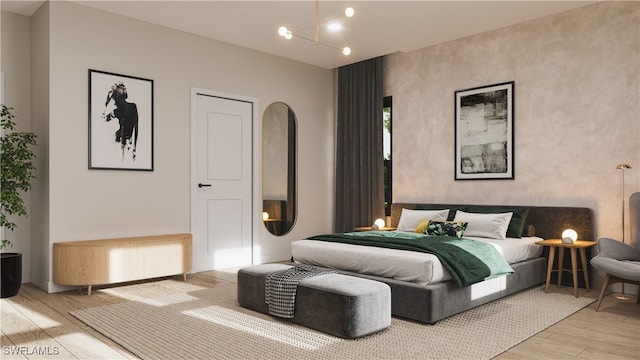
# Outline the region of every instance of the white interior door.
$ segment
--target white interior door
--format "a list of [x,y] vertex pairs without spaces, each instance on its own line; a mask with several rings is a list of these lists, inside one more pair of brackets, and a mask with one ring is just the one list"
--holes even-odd
[[193,266],[195,272],[252,264],[252,147],[253,103],[249,101],[195,92],[195,99],[192,103],[192,143],[192,202]]

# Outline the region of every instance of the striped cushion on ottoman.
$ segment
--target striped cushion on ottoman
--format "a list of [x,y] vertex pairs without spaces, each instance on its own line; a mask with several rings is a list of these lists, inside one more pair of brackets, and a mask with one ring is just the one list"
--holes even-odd
[[[298,324],[344,338],[357,338],[383,330],[391,325],[391,296],[389,286],[381,282],[334,273],[308,277],[298,284],[295,301],[295,312],[292,321]],[[269,315],[269,308],[265,301],[265,284],[267,275],[274,272],[289,269],[291,265],[279,264],[263,264],[240,269],[237,276],[238,288],[238,301],[241,306]]]

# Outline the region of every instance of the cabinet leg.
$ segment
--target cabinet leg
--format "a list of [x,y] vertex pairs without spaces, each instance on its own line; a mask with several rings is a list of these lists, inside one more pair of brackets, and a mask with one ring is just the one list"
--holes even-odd
[[92,290],[92,285],[88,285],[87,292],[88,290],[88,296],[91,296]]
[[187,272],[183,273],[183,281],[185,281],[186,283],[187,279],[187,273],[185,273]]

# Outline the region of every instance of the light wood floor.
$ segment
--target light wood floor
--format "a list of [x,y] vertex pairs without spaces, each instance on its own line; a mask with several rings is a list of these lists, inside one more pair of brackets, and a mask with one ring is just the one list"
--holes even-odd
[[[236,282],[236,272],[232,269],[228,271],[214,271],[190,275],[186,284],[177,277],[167,278],[115,287],[96,289],[91,297],[77,291],[48,294],[30,284],[24,284],[20,292],[16,297],[0,300],[1,312],[1,359],[136,359],[136,357],[113,342],[69,315],[69,311],[167,294],[180,290],[188,291],[214,286],[220,282]],[[620,300],[610,294],[605,299],[599,312],[595,312],[595,303],[585,308],[498,356],[499,360],[524,359],[640,359],[640,305],[635,305],[635,295],[627,300]],[[566,288],[567,294],[571,292],[571,288]]]

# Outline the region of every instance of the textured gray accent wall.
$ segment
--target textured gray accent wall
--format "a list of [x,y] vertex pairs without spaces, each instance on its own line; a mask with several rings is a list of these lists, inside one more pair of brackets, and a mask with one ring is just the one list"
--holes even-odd
[[[596,237],[622,238],[621,202],[622,198],[622,173],[615,167],[621,163],[629,163],[634,168],[625,172],[625,198],[640,188],[640,2],[606,2],[434,46],[405,53],[395,53],[385,57],[384,96],[393,95],[393,202],[421,202],[590,207],[596,216]],[[459,90],[515,80],[515,180],[454,181],[454,91]]]

